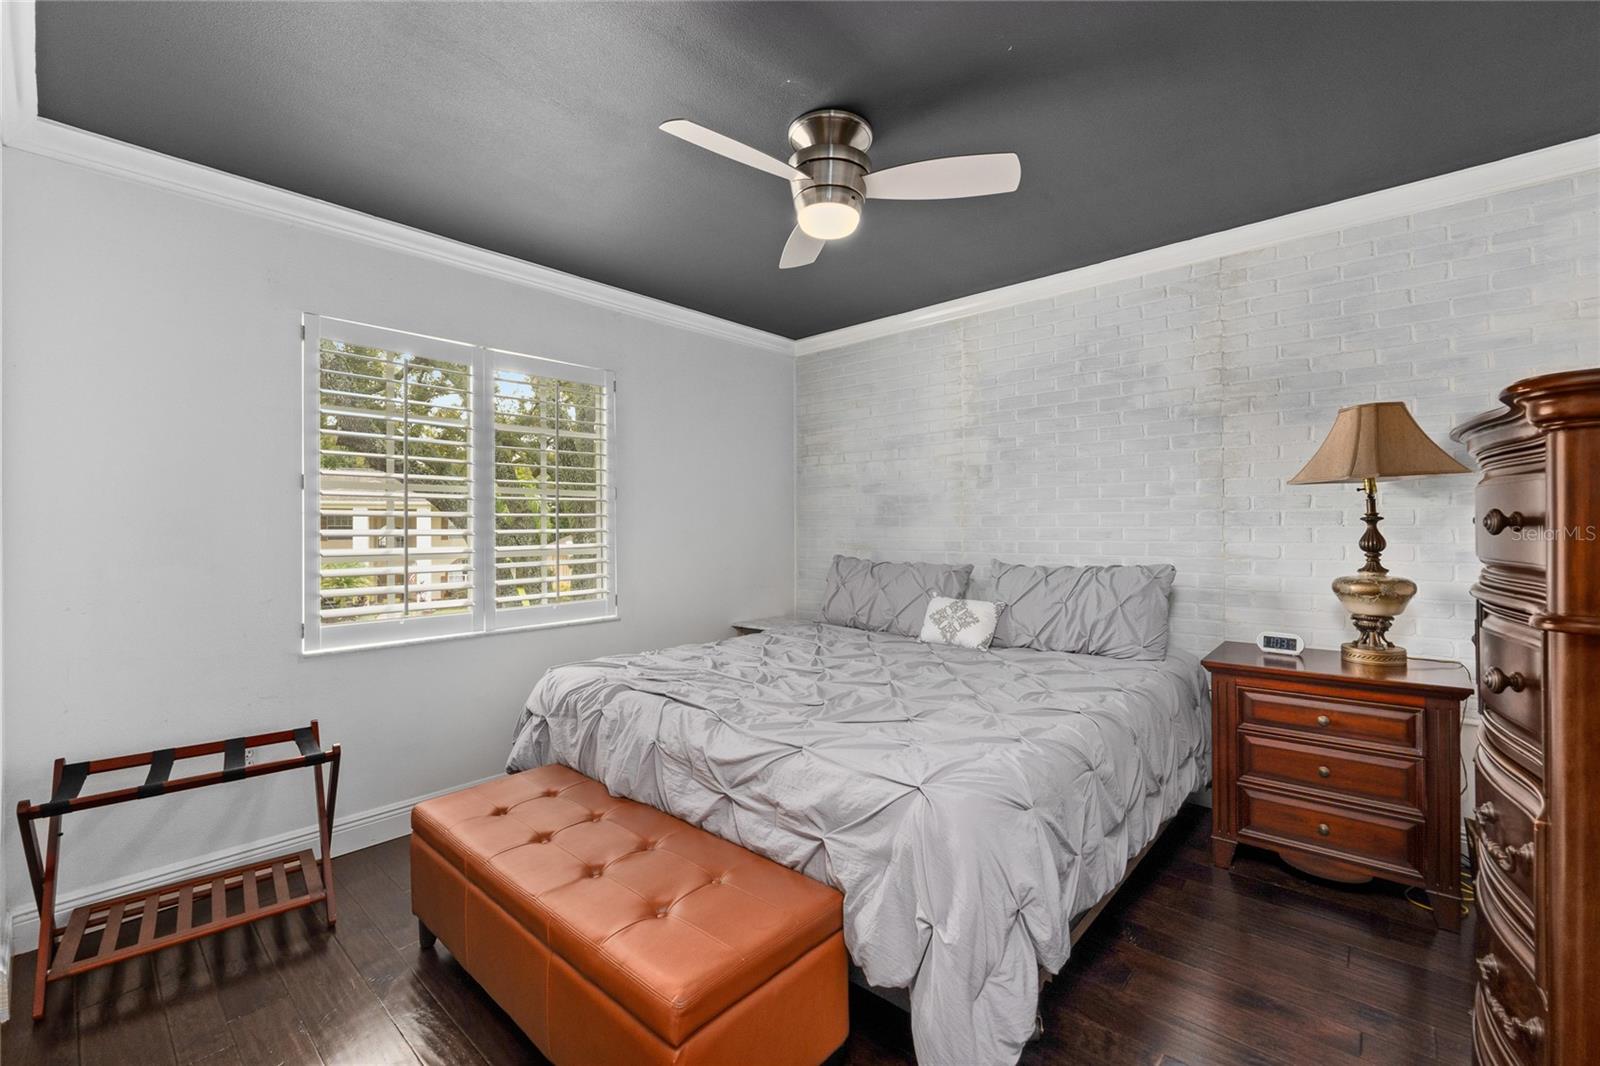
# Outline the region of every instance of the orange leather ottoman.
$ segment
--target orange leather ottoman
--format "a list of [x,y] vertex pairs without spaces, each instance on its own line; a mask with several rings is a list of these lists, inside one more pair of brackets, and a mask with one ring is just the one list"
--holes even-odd
[[519,773],[420,804],[412,810],[411,895],[424,949],[438,939],[556,1064],[818,1064],[842,1044],[847,1033],[847,959],[842,936],[842,897],[837,891],[643,804],[611,796],[602,785],[565,767],[553,765]]

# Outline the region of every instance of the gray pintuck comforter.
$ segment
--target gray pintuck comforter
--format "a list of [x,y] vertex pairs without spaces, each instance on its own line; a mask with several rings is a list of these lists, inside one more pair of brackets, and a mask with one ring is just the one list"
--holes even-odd
[[844,891],[845,936],[851,956],[874,986],[910,989],[916,1055],[926,1064],[1014,1064],[1033,1028],[1042,966],[1054,973],[1068,960],[1070,920],[1116,886],[1128,861],[1206,778],[1209,765],[1209,718],[1204,677],[1195,657],[1176,651],[1163,661],[1133,661],[1022,649],[975,651],[822,624],[797,624],[738,639],[573,664],[551,670],[536,684],[517,727],[508,770],[560,762],[603,782],[612,792],[650,804]]

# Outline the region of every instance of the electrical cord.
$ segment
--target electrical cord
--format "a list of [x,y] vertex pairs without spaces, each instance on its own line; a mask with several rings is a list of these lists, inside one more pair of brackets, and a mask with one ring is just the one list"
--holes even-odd
[[[1472,877],[1466,870],[1462,870],[1460,875],[1461,909],[1460,913],[1463,918],[1468,915],[1475,900],[1474,883]],[[1434,909],[1424,890],[1414,887],[1406,887],[1404,894],[1407,901],[1417,908],[1431,913]]]

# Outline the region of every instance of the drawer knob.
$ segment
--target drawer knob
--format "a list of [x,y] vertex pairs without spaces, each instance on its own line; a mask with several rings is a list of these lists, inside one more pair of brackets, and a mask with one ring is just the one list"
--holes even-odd
[[1522,1019],[1511,1015],[1487,987],[1479,986],[1488,1011],[1507,1039],[1512,1040],[1525,1036],[1530,1043],[1537,1043],[1543,1040],[1545,1030],[1542,1021],[1537,1018]]
[[1327,727],[1330,723],[1330,717],[1325,714],[1321,714],[1314,720],[1319,727]]
[[1317,830],[1318,834],[1322,836],[1328,836],[1331,831],[1329,825],[1326,823],[1318,823]]
[[1491,667],[1485,673],[1483,679],[1484,686],[1492,693],[1498,694],[1508,689],[1514,692],[1522,692],[1526,688],[1527,682],[1525,677],[1519,672],[1507,674],[1496,667]]
[[1331,776],[1331,771],[1328,766],[1322,765],[1323,766],[1318,766],[1317,771],[1319,777],[1323,778],[1327,778]]
[[1491,508],[1484,516],[1482,520],[1482,526],[1491,536],[1498,535],[1508,529],[1515,531],[1520,531],[1526,526],[1536,524],[1534,520],[1519,511],[1515,511],[1508,515],[1497,508]]

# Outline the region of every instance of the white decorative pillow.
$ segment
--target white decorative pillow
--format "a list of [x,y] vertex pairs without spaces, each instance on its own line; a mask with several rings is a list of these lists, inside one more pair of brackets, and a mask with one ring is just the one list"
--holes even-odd
[[932,644],[941,643],[972,649],[987,649],[994,635],[997,622],[999,604],[980,600],[956,599],[934,596],[930,600],[919,637],[920,642]]

